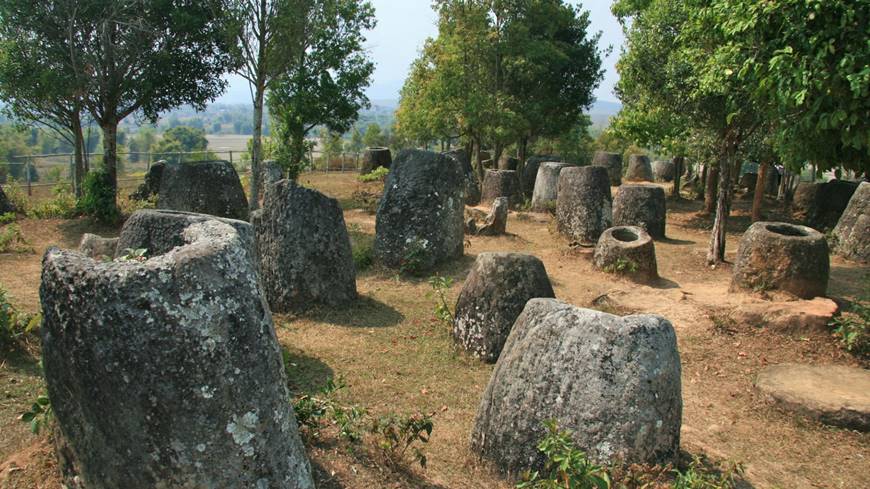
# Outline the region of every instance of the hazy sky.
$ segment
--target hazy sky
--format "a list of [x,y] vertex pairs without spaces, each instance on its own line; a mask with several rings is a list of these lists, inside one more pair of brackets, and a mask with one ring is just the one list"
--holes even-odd
[[[436,16],[431,7],[431,0],[372,0],[378,21],[376,28],[367,35],[367,46],[376,65],[372,86],[368,90],[369,97],[374,100],[397,98],[411,63],[416,58],[425,38],[437,35]],[[623,40],[621,28],[610,12],[611,0],[588,0],[583,2],[583,8],[590,10],[592,31],[602,31],[601,46],[613,45],[614,50],[604,62],[607,74],[596,94],[599,100],[612,101],[617,100],[612,90],[617,78],[614,66]],[[231,76],[229,90],[216,102],[227,103],[250,103],[250,97],[246,81],[236,76]],[[570,1],[574,5],[582,2]]]

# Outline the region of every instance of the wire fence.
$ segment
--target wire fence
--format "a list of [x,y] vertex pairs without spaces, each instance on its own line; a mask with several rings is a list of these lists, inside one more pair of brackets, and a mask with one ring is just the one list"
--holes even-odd
[[[24,188],[29,196],[44,194],[59,185],[72,185],[75,180],[75,155],[71,153],[56,153],[30,155],[13,157],[10,161],[0,162],[0,184],[17,184]],[[196,152],[151,153],[147,152],[119,152],[117,170],[119,188],[135,187],[143,181],[152,164],[158,161],[181,163],[221,159],[230,162],[241,175],[250,175],[250,155],[247,151],[224,150],[209,150]],[[308,154],[309,164],[304,171],[311,172],[358,172],[362,159],[361,153],[345,152],[330,154],[312,150]],[[92,169],[102,166],[103,153],[89,153],[86,158],[88,167]]]

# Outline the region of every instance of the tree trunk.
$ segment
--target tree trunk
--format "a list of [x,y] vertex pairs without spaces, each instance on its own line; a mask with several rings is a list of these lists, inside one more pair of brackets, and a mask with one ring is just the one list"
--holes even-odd
[[482,163],[480,159],[480,146],[481,146],[479,138],[473,136],[471,148],[472,147],[471,155],[473,168],[477,171],[478,175],[479,184],[482,186],[485,175]]
[[103,135],[103,148],[104,152],[103,159],[103,165],[104,169],[107,173],[110,184],[113,197],[113,204],[117,208],[117,149],[117,130],[118,122],[113,120],[109,120],[101,124]]
[[727,222],[730,212],[732,192],[732,181],[731,174],[734,163],[731,159],[735,157],[735,152],[733,143],[729,141],[726,144],[725,156],[719,166],[719,180],[716,204],[716,213],[711,234],[710,245],[707,256],[707,261],[708,265],[714,266],[724,262],[725,256]]
[[262,172],[260,168],[262,159],[262,137],[263,109],[265,86],[265,82],[257,84],[254,100],[253,123],[253,132],[251,162],[251,172],[249,195],[249,207],[251,211],[255,210],[259,208],[259,201],[262,178]]
[[519,142],[517,150],[518,152],[517,156],[518,160],[518,176],[519,174],[521,179],[523,174],[525,165],[527,158],[527,152],[529,137],[522,137]]
[[718,186],[720,179],[720,165],[716,167],[711,167],[707,170],[707,174],[704,195],[705,204],[704,209],[704,214],[709,215],[714,212],[716,205],[716,197],[718,190]]
[[759,171],[754,194],[751,215],[752,222],[757,222],[762,220],[761,212],[766,185],[766,181],[770,164],[768,162],[762,161],[759,167]]
[[699,185],[699,189],[700,191],[698,197],[700,199],[704,199],[706,192],[706,182],[708,175],[709,168],[709,164],[704,164],[702,166],[698,181]]
[[684,162],[684,156],[675,156],[673,162],[674,160],[674,177],[673,182],[672,197],[679,199],[680,197],[680,193],[681,177],[683,172]]
[[81,198],[83,193],[82,184],[85,173],[85,164],[84,157],[85,147],[80,115],[81,114],[75,113],[72,119],[73,124],[74,150],[75,167],[74,192],[77,199]]

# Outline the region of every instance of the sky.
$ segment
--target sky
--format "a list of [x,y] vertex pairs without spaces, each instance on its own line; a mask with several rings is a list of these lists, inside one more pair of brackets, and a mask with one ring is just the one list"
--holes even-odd
[[[373,100],[396,100],[412,62],[418,55],[426,38],[437,35],[437,17],[431,7],[431,0],[371,0],[376,10],[377,26],[367,34],[367,48],[376,65],[373,81],[366,94]],[[611,0],[585,0],[582,7],[590,11],[592,32],[602,31],[601,47],[613,46],[612,53],[602,62],[606,71],[604,80],[595,95],[600,101],[617,101],[612,89],[617,81],[615,66],[623,41],[622,30],[610,11]],[[226,93],[215,102],[219,103],[250,103],[250,96],[246,81],[238,76],[227,76],[230,85]],[[568,1],[575,5],[582,2]]]

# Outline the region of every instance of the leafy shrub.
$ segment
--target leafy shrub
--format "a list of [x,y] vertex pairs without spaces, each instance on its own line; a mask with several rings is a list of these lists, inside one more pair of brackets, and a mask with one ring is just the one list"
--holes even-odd
[[638,269],[638,265],[634,261],[622,258],[617,258],[617,260],[613,263],[604,267],[604,270],[609,273],[626,274],[635,273]]
[[569,432],[559,430],[554,420],[550,420],[543,423],[548,432],[538,445],[538,449],[546,456],[544,475],[537,471],[524,473],[523,479],[516,487],[520,489],[559,489],[566,488],[589,489],[607,489],[611,487],[610,476],[605,469],[589,461],[585,453],[576,448]]
[[434,317],[445,325],[452,325],[454,319],[454,315],[448,303],[446,295],[448,290],[453,284],[453,279],[436,275],[429,278],[429,283],[436,300],[436,304],[434,310]]
[[21,346],[30,338],[33,336],[38,329],[41,322],[41,314],[34,315],[21,312],[8,300],[5,290],[0,286],[0,347],[7,348],[13,348]]
[[113,186],[108,173],[102,170],[96,170],[88,173],[85,177],[82,185],[83,195],[79,203],[79,210],[83,213],[105,223],[113,224],[119,220],[120,214],[115,202],[115,196],[113,190]]
[[[27,253],[33,251],[23,234],[19,225],[13,222],[6,223],[0,222],[0,253]],[[8,213],[0,217],[3,221],[8,220],[8,216],[12,215],[14,219],[14,214]]]
[[17,218],[16,214],[13,212],[7,212],[9,213],[0,214],[0,226],[7,225],[5,224],[13,223]]
[[400,264],[400,273],[408,275],[419,276],[423,270],[423,265],[427,250],[426,241],[419,238],[415,238],[409,242]]
[[79,213],[76,200],[68,183],[59,183],[52,189],[53,197],[49,200],[31,205],[27,213],[28,217],[39,219],[68,219],[76,217]]
[[353,259],[358,272],[369,269],[374,264],[374,237],[362,231],[358,224],[353,223],[349,226],[348,230],[351,241]]
[[50,425],[53,418],[53,412],[50,400],[46,393],[37,397],[30,409],[22,414],[19,418],[22,422],[29,423],[32,434],[39,434],[42,428]]
[[434,426],[432,418],[425,415],[418,415],[404,416],[393,414],[389,414],[376,418],[372,424],[371,431],[377,438],[377,445],[388,462],[394,465],[401,465],[406,460],[406,456],[410,453],[415,461],[425,468],[427,463],[427,458],[425,454],[416,444],[417,442],[428,443]]
[[25,191],[19,183],[12,181],[4,190],[7,198],[12,205],[17,211],[19,213],[26,215],[30,207],[30,200]]
[[360,182],[364,182],[383,181],[389,173],[389,169],[384,167],[379,167],[367,174],[362,174],[357,177]]
[[684,471],[674,470],[674,476],[673,489],[732,489],[736,487],[736,478],[742,471],[740,465],[734,464],[725,468],[720,472],[713,472],[705,468],[699,457],[695,457],[689,467]]
[[834,328],[834,333],[840,340],[844,348],[848,351],[856,355],[864,357],[870,356],[870,303],[860,302],[854,302],[848,310],[842,312],[833,320],[831,324]]
[[353,406],[343,406],[336,402],[334,398],[335,393],[347,386],[339,377],[337,380],[329,379],[326,385],[317,396],[302,396],[295,401],[293,408],[299,425],[307,429],[308,433],[315,437],[319,435],[320,428],[326,423],[334,424],[338,429],[340,438],[353,442],[357,442],[362,438],[360,427],[366,410]]

